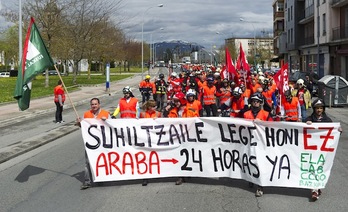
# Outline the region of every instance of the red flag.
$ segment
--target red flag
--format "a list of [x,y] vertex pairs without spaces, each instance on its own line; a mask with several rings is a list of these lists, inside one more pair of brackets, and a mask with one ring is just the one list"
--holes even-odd
[[235,66],[233,64],[232,59],[229,52],[228,48],[226,46],[225,50],[225,54],[226,68],[229,74],[229,78],[230,80],[234,80],[237,75],[238,75],[236,71]]
[[240,43],[240,49],[238,58],[237,63],[237,68],[239,71],[241,78],[243,78],[242,80],[247,87],[251,87],[251,75],[250,68],[245,55],[244,51],[242,47],[242,43]]
[[250,72],[250,68],[245,55],[242,45],[242,43],[240,43],[240,49],[238,58],[237,63],[237,67],[236,65],[237,70],[243,70],[249,72]]
[[289,89],[288,78],[288,62],[281,67],[281,68],[273,77],[278,89],[279,93],[283,96],[284,92]]
[[222,80],[223,79],[227,78],[229,81],[229,74],[225,65],[221,68],[220,76]]

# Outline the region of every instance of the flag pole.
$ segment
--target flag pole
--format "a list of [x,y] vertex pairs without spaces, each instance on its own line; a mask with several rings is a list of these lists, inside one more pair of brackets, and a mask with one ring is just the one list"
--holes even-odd
[[56,63],[54,66],[56,71],[57,71],[59,78],[61,81],[65,91],[66,91],[67,96],[71,105],[72,105],[74,111],[77,119],[79,118],[79,116],[75,107],[75,106],[72,101],[69,94],[64,82],[59,71],[56,66]]

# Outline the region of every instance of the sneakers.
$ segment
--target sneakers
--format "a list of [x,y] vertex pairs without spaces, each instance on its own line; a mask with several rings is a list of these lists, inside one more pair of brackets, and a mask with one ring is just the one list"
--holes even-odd
[[184,181],[183,178],[178,178],[176,182],[175,181],[175,185],[181,185],[183,182]]
[[147,180],[143,180],[142,185],[143,186],[147,186],[148,182]]
[[255,194],[256,197],[261,197],[263,194],[263,188],[262,187],[258,187]]
[[89,184],[85,184],[81,185],[81,186],[80,190],[84,190],[89,188],[92,186]]
[[322,193],[320,189],[316,190],[317,189],[313,189],[312,192],[312,200],[315,201],[319,199],[319,197],[321,194]]

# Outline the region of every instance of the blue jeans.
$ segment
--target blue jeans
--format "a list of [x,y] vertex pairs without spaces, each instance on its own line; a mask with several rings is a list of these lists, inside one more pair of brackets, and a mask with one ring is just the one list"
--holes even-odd
[[301,104],[301,112],[302,118],[302,122],[305,122],[306,117],[307,119],[306,111],[306,107],[304,103],[302,106]]

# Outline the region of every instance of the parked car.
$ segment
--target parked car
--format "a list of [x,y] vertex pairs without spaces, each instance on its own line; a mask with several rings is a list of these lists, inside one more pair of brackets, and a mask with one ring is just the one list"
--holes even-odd
[[[48,70],[48,75],[58,75],[57,71],[55,70]],[[45,71],[44,70],[43,75],[45,75]]]
[[0,72],[0,77],[10,77],[10,72]]

